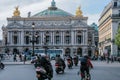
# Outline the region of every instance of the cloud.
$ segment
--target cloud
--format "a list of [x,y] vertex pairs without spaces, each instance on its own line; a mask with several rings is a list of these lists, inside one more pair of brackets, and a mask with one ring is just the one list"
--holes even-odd
[[[3,24],[7,25],[7,21],[6,18],[8,17],[12,17],[13,15],[14,7],[18,5],[19,5],[20,8],[19,8],[21,12],[21,16],[23,17],[27,17],[27,13],[30,12],[31,12],[32,16],[33,15],[37,13],[42,11],[43,10],[47,9],[51,4],[51,1],[53,0],[0,0],[0,6],[1,4],[0,11],[1,11],[0,14],[0,28]],[[92,1],[94,0],[55,0],[56,2],[57,7],[70,13],[74,15],[75,15],[75,10],[76,12],[77,7],[81,5],[81,8],[83,12],[83,16],[84,14],[87,18],[88,16],[88,24],[90,24],[94,22],[98,24],[98,22],[99,16],[105,5],[109,3],[108,2],[112,1],[110,0],[103,0],[105,1],[98,0]],[[0,37],[1,35],[3,33],[0,33]],[[1,36],[0,39],[2,39]]]
[[[42,11],[43,10],[48,8],[51,4],[50,5],[51,1],[52,0],[33,0],[29,1],[25,0],[24,1],[12,0],[13,1],[8,0],[6,1],[0,1],[0,6],[1,4],[0,10],[2,10],[0,14],[1,15],[0,18],[1,21],[5,23],[2,23],[0,22],[1,23],[0,25],[1,27],[1,24],[4,24],[6,25],[7,24],[6,21],[7,16],[8,17],[12,17],[13,15],[14,7],[18,5],[19,5],[21,13],[22,18],[23,17],[26,17],[28,12],[30,12],[31,10],[33,16],[34,14]],[[57,7],[73,14],[75,14],[75,11],[77,7],[78,4],[79,3],[77,2],[81,0],[74,0],[76,1],[72,0],[55,0],[56,2]],[[68,3],[68,5],[65,5],[65,3]]]
[[92,25],[90,24],[95,23],[98,25],[98,20],[100,16],[100,12],[99,14],[86,14],[84,15],[88,17],[88,25]]

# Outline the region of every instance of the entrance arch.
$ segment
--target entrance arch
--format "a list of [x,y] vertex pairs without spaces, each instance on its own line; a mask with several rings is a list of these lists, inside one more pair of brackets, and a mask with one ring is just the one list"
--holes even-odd
[[78,54],[81,58],[82,54],[82,48],[78,48],[77,51],[77,56]]
[[88,52],[88,56],[91,57],[92,55],[92,50],[89,49]]
[[65,56],[66,56],[70,55],[70,51],[71,53],[70,48],[66,48],[65,51]]

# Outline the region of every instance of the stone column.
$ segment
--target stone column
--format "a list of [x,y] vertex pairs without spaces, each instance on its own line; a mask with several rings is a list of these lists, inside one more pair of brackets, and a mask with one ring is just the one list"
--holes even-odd
[[20,41],[21,39],[21,45],[24,45],[24,31],[22,29],[21,33],[20,38],[21,36]]
[[44,33],[46,32],[42,32],[42,46],[44,43]]
[[75,46],[77,44],[76,41],[77,37],[76,36],[77,35],[75,30],[75,37],[74,36],[75,44],[74,42]]
[[19,36],[20,38],[19,37],[20,41],[20,46],[21,44],[21,32],[20,30],[20,34]]
[[64,35],[65,37],[64,33],[65,33],[63,30],[63,46],[65,44],[64,41]]
[[85,33],[85,35],[84,42],[85,40],[84,44],[87,45],[88,41],[88,31],[86,29],[84,33]]
[[74,33],[75,32],[71,31],[71,44],[74,45]]
[[10,32],[8,30],[8,32],[7,39],[8,37],[7,43],[7,45],[10,40]]
[[82,42],[84,46],[85,42],[85,32],[84,30],[82,35],[83,37],[82,41],[83,40]]
[[10,44],[14,44],[12,42],[12,32],[10,32]]
[[92,32],[92,45],[95,46],[94,35]]
[[62,30],[60,33],[60,39],[61,45],[63,45],[62,40]]
[[50,40],[51,43],[49,43],[53,45],[53,44],[52,40],[53,36],[51,31],[50,33],[51,39],[50,38],[51,42]]
[[42,31],[40,34],[41,38],[40,36],[40,45],[42,45],[43,38],[42,34],[44,33]]
[[55,31],[52,32],[53,40],[53,45],[55,44],[55,40],[54,42],[55,38],[54,40],[55,32]]
[[11,43],[13,46],[13,31],[11,34]]
[[21,45],[21,31],[19,31],[18,34],[18,44]]
[[11,44],[11,31],[9,31],[8,36],[8,43]]

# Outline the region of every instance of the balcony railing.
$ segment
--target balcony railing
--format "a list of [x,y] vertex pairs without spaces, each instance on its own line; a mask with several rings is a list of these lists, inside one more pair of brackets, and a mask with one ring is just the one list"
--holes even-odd
[[112,14],[112,17],[120,17],[120,14]]

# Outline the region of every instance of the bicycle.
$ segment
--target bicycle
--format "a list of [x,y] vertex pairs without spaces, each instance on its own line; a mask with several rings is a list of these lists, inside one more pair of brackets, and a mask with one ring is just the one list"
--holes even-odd
[[78,75],[82,76],[81,77],[81,80],[91,80],[91,75],[89,74],[87,74],[86,70],[84,73],[80,73],[80,72],[79,70]]

